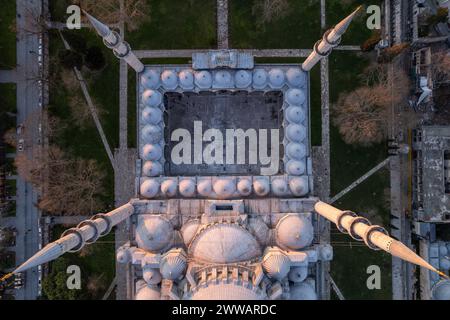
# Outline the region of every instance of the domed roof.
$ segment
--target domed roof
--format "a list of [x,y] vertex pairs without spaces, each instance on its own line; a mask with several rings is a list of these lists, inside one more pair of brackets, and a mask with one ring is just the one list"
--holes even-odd
[[280,196],[281,196],[285,195],[288,191],[288,184],[286,180],[286,179],[281,178],[277,178],[273,180],[272,181],[272,191],[275,195]]
[[161,297],[159,288],[157,286],[151,285],[148,285],[144,286],[137,292],[135,296],[135,300],[160,300]]
[[301,266],[299,267],[295,267],[290,269],[290,271],[288,275],[289,280],[293,282],[301,282],[305,280],[308,274],[308,268],[305,266]]
[[160,105],[162,101],[162,97],[161,93],[155,90],[148,89],[144,91],[142,95],[142,101],[145,106],[152,107],[156,107]]
[[304,160],[289,160],[286,165],[286,172],[290,175],[296,175],[296,176],[304,174],[305,172],[306,167],[305,162]]
[[155,143],[159,142],[162,138],[162,133],[160,127],[153,125],[145,125],[142,130],[142,134],[141,135],[143,140],[147,143]]
[[158,194],[159,190],[159,184],[158,180],[154,179],[148,179],[141,183],[140,189],[140,193],[143,197],[148,198],[152,198],[156,196]]
[[195,258],[208,262],[215,263],[231,263],[245,261],[253,259],[261,255],[261,249],[259,244],[250,232],[238,225],[222,223],[220,224],[211,225],[198,234],[197,235],[190,244],[189,251]]
[[302,142],[306,137],[306,129],[303,125],[299,124],[289,124],[286,129],[286,135],[289,141],[292,142]]
[[222,88],[228,88],[233,86],[233,80],[231,75],[230,72],[224,70],[220,70],[215,73],[214,82],[215,86]]
[[306,73],[302,71],[298,68],[289,68],[286,73],[286,75],[288,82],[291,86],[298,87],[303,87],[306,83]]
[[207,71],[202,71],[195,73],[195,84],[201,89],[207,89],[211,87],[212,83],[212,78],[211,74]]
[[164,279],[175,280],[179,278],[184,272],[186,268],[187,264],[185,257],[179,254],[174,254],[170,253],[167,255],[163,256],[160,266],[160,270],[161,274]]
[[305,282],[300,282],[302,283],[295,283],[294,285],[290,286],[290,299],[293,300],[317,300],[317,295],[313,287],[309,284]]
[[197,191],[201,196],[208,197],[211,195],[212,191],[212,183],[211,179],[201,179],[203,180],[199,180],[197,186]]
[[254,192],[259,196],[263,196],[267,195],[270,191],[270,189],[269,182],[265,179],[255,179],[253,183]]
[[300,143],[296,143],[290,142],[292,143],[288,143],[286,147],[286,152],[287,156],[291,159],[299,160],[303,160],[305,158],[306,154],[306,147],[304,144]]
[[145,107],[142,112],[142,119],[145,124],[153,124],[155,125],[162,121],[162,112],[159,108],[149,107]]
[[296,250],[304,248],[308,246],[312,243],[314,235],[314,231],[313,227],[311,223],[307,218],[301,217],[296,214],[289,214],[282,217],[278,223],[276,227],[276,241],[278,245],[283,248],[287,248],[292,250]]
[[155,161],[146,161],[143,166],[142,169],[143,176],[152,177],[158,176],[162,174],[162,166],[159,162]]
[[161,77],[162,84],[164,88],[172,90],[176,88],[178,84],[178,78],[176,74],[173,70],[164,70],[166,71],[162,72]]
[[253,73],[253,87],[257,89],[261,89],[265,87],[267,84],[268,77],[267,72],[263,69],[255,69]]
[[188,246],[196,234],[198,230],[200,225],[200,221],[197,219],[193,219],[195,220],[189,220],[188,222],[184,223],[180,231],[181,231],[182,237],[184,242],[186,246]]
[[182,70],[179,74],[179,80],[180,86],[184,89],[192,89],[194,86],[194,76],[192,71],[188,69],[184,70]]
[[450,268],[450,259],[444,257],[440,259],[440,268],[444,270],[449,270]]
[[305,104],[304,103],[306,99],[305,95],[303,91],[299,89],[289,89],[286,93],[286,101],[291,105],[299,106],[303,104]]
[[247,196],[251,194],[252,190],[252,184],[251,180],[247,179],[240,179],[237,185],[237,187],[239,194],[243,196]]
[[235,192],[236,190],[236,186],[234,180],[230,179],[219,179],[214,183],[213,188],[215,192],[219,198],[228,198],[232,196]]
[[432,289],[432,295],[434,300],[450,300],[450,280],[441,280],[434,285]]
[[143,160],[155,161],[160,159],[162,155],[162,150],[159,144],[147,144],[143,146],[141,155]]
[[285,112],[286,116],[286,119],[291,123],[300,123],[304,121],[306,117],[306,115],[304,109],[301,107],[295,106],[291,106],[287,108]]
[[120,249],[117,250],[116,256],[116,260],[120,263],[127,263],[130,261],[130,257],[131,258],[128,250],[120,248]]
[[277,280],[281,280],[287,276],[290,270],[290,264],[291,264],[290,260],[286,255],[281,252],[269,252],[263,259],[262,266],[268,277]]
[[196,184],[195,183],[192,179],[184,179],[180,181],[179,186],[179,191],[182,196],[187,197],[191,197],[195,195]]
[[320,250],[320,254],[322,259],[326,261],[328,261],[332,260],[333,256],[333,248],[329,245],[324,245]]
[[237,88],[244,88],[249,87],[252,81],[252,76],[250,72],[245,70],[240,70],[236,72],[235,77],[235,83]]
[[146,89],[156,89],[159,87],[160,83],[160,73],[154,70],[146,70],[141,76],[141,82],[142,86]]
[[269,241],[270,231],[268,227],[260,217],[250,217],[248,221],[248,228],[249,230],[253,235],[261,246],[265,246],[268,242]]
[[147,267],[149,266],[144,266],[143,269],[143,278],[146,283],[149,284],[155,285],[161,282],[162,278],[161,274],[158,269]]
[[262,292],[256,292],[239,284],[229,283],[211,283],[204,287],[199,287],[197,291],[192,294],[191,300],[264,300],[268,297]]
[[173,227],[171,223],[166,219],[158,215],[154,215],[143,218],[140,218],[137,225],[135,233],[135,238],[139,248],[153,252],[158,252],[162,250],[168,246],[172,242],[173,236]]
[[290,179],[289,184],[291,192],[296,196],[305,196],[309,191],[309,186],[308,182],[307,177],[295,177]]
[[275,68],[276,69],[271,69],[269,72],[269,83],[272,88],[280,88],[284,85],[285,81],[285,75],[283,71],[281,69]]
[[178,184],[176,180],[174,179],[167,179],[161,183],[161,191],[164,196],[168,197],[172,197],[176,195],[178,187]]

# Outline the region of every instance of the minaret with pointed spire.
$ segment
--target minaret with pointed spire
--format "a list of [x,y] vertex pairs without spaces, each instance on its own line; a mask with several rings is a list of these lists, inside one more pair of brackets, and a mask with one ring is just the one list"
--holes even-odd
[[339,45],[342,36],[348,28],[350,24],[359,11],[361,10],[362,6],[360,6],[352,13],[333,28],[329,30],[324,34],[323,38],[316,43],[313,51],[303,63],[301,68],[305,71],[309,71],[323,58],[329,55],[334,48]]
[[112,49],[114,53],[119,59],[124,59],[138,74],[144,70],[144,66],[140,60],[136,56],[132,51],[128,43],[122,39],[120,35],[116,32],[109,29],[109,27],[98,20],[84,11],[85,15],[86,15],[90,22],[97,32],[103,39],[105,44],[108,48]]

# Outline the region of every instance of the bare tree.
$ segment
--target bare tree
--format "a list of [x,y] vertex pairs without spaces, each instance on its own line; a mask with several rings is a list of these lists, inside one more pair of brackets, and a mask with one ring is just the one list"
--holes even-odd
[[289,11],[289,2],[286,0],[256,0],[254,4],[252,9],[252,13],[257,16],[257,23],[260,25],[271,22],[286,16]]

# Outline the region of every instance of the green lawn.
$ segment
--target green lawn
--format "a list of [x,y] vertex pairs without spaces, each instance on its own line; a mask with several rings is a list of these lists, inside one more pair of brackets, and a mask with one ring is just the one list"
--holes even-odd
[[16,126],[16,119],[12,115],[16,113],[16,84],[10,83],[0,83],[0,135],[3,136],[2,132],[7,130]]
[[0,0],[0,5],[2,12],[0,18],[0,52],[1,50],[0,59],[0,69],[12,69],[16,67],[16,35],[14,31],[15,30],[16,2],[11,0]]

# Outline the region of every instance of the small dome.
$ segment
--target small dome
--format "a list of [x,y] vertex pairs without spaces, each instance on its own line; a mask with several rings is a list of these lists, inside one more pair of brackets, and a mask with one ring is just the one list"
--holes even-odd
[[434,285],[432,289],[432,295],[434,300],[450,300],[450,280],[441,280]]
[[266,246],[269,240],[270,232],[269,228],[268,227],[260,217],[250,217],[248,221],[248,226],[247,226],[249,230],[256,239],[261,246]]
[[238,70],[235,75],[235,79],[236,87],[239,88],[244,88],[249,87],[252,81],[252,76],[250,72],[245,70]]
[[297,176],[302,175],[305,173],[306,166],[304,161],[303,160],[297,161],[299,160],[289,160],[286,165],[286,171],[289,175],[293,175]]
[[187,264],[186,259],[182,256],[178,254],[170,254],[163,257],[160,266],[160,271],[164,279],[175,280],[179,279],[183,274],[186,268]]
[[184,70],[179,73],[179,80],[180,86],[184,89],[192,89],[194,86],[194,76],[192,71],[188,69],[186,70]]
[[156,107],[160,105],[162,101],[162,96],[160,92],[154,90],[148,89],[144,91],[144,92],[142,95],[142,101],[145,106],[152,107]]
[[161,141],[162,137],[162,133],[160,127],[153,125],[145,125],[142,130],[142,131],[141,135],[143,140],[147,143],[157,143]]
[[291,268],[289,273],[288,276],[289,280],[296,283],[301,282],[305,280],[308,274],[308,269],[309,268],[301,266],[303,267],[297,267]]
[[222,70],[215,72],[214,83],[216,87],[224,88],[228,88],[233,87],[233,80],[231,75],[230,72]]
[[157,286],[151,285],[147,285],[143,287],[136,293],[135,298],[135,300],[160,300],[161,297],[159,288]]
[[278,223],[276,227],[276,240],[277,244],[284,248],[295,250],[301,249],[307,247],[312,243],[314,235],[314,231],[313,227],[311,223],[307,218],[301,217],[296,214],[289,214],[282,217]]
[[291,86],[297,87],[301,87],[305,86],[306,82],[306,73],[302,71],[298,68],[291,68],[287,70],[286,75],[288,82]]
[[262,266],[269,278],[275,279],[279,281],[286,277],[290,270],[290,259],[284,254],[280,252],[272,252],[268,254],[263,258]]
[[159,108],[145,107],[143,111],[142,112],[142,119],[145,124],[151,124],[155,125],[162,121],[162,112]]
[[178,84],[178,78],[175,72],[171,70],[164,70],[166,71],[162,72],[161,77],[162,84],[164,88],[172,90],[176,88]]
[[235,193],[236,189],[235,183],[233,179],[219,179],[214,183],[213,187],[214,191],[220,199],[221,198],[227,198],[231,197]]
[[162,154],[162,150],[159,144],[146,144],[142,149],[142,155],[141,155],[143,160],[154,161],[158,160],[161,158]]
[[331,261],[333,257],[333,248],[329,245],[324,245],[320,250],[320,255],[322,259],[322,260],[327,261]]
[[164,196],[169,197],[173,197],[176,195],[178,187],[177,181],[174,179],[170,179],[163,181],[161,184],[161,191]]
[[159,252],[164,249],[172,242],[173,236],[173,227],[171,223],[166,219],[158,215],[154,215],[139,219],[136,229],[135,234],[135,238],[139,248],[153,252]]
[[294,285],[290,286],[290,299],[293,300],[317,300],[317,295],[314,289],[310,284],[303,282],[299,283],[295,283]]
[[296,124],[302,123],[305,119],[306,117],[305,112],[302,107],[295,106],[291,106],[287,108],[285,112],[286,116],[286,119],[291,123],[298,123]]
[[158,72],[154,70],[146,70],[141,76],[141,82],[142,86],[146,89],[157,89],[160,85],[160,77],[159,72]]
[[201,89],[207,89],[211,88],[212,82],[212,78],[211,74],[207,71],[200,71],[195,74],[195,84]]
[[198,230],[200,226],[200,221],[196,219],[194,220],[189,220],[188,222],[184,223],[180,231],[182,235],[183,241],[187,247],[190,243],[192,241]]
[[159,182],[155,179],[147,179],[141,184],[140,189],[140,193],[143,197],[148,198],[152,198],[156,196],[158,194],[159,190]]
[[204,197],[208,197],[211,196],[212,192],[212,184],[211,179],[203,179],[199,181],[198,182],[197,187],[197,191],[200,195]]
[[292,143],[288,143],[286,147],[286,154],[288,157],[288,158],[296,160],[302,160],[305,158],[306,154],[306,148],[305,144],[299,143],[294,143],[290,142]]
[[286,129],[286,136],[290,142],[302,142],[306,137],[306,129],[303,125],[299,124],[289,124]]
[[290,178],[289,184],[291,192],[296,196],[300,196],[298,197],[305,196],[309,191],[309,189],[307,177],[295,177],[291,179]]
[[289,89],[286,93],[286,100],[290,105],[294,105],[298,106],[303,105],[306,99],[305,95],[303,91],[299,89]]
[[158,269],[147,267],[149,266],[144,266],[143,269],[143,277],[144,281],[148,284],[155,285],[161,282],[162,278],[161,274]]
[[130,261],[130,257],[131,258],[128,250],[124,249],[121,248],[120,250],[119,248],[116,254],[116,260],[120,263],[122,264],[127,263]]
[[270,191],[270,189],[269,182],[265,179],[255,179],[253,183],[253,187],[255,192],[258,196],[263,196],[267,195]]
[[450,260],[447,258],[441,258],[440,261],[440,269],[447,270],[449,270],[450,268]]
[[286,195],[286,194],[288,191],[288,184],[286,180],[286,179],[281,178],[277,178],[272,181],[272,191],[275,195],[280,196]]
[[238,191],[240,195],[245,196],[247,196],[251,194],[252,190],[252,184],[250,180],[248,179],[242,179],[238,182],[237,187]]
[[195,182],[191,179],[183,179],[185,180],[181,180],[179,184],[179,191],[182,196],[187,197],[191,197],[195,195],[196,187],[196,186]]
[[265,87],[267,84],[267,80],[268,76],[266,71],[263,69],[255,69],[253,73],[253,87],[257,89],[261,89]]
[[448,251],[446,246],[445,243],[441,243],[439,247],[439,254],[442,256],[444,256],[448,254]]
[[143,176],[152,177],[158,176],[162,174],[162,166],[159,162],[155,161],[146,161],[143,166],[142,169]]
[[272,88],[278,88],[276,89],[283,87],[283,86],[285,82],[285,76],[284,72],[280,69],[271,69],[269,72],[269,83]]

